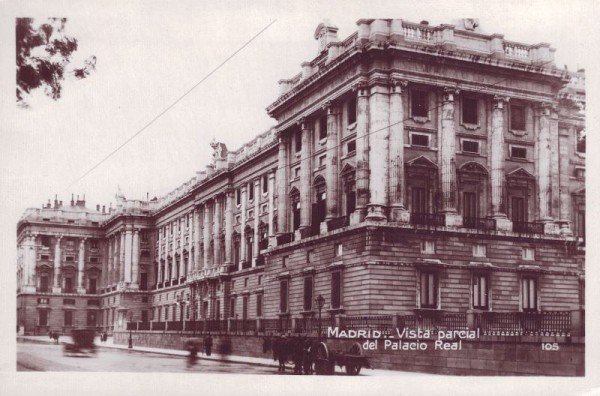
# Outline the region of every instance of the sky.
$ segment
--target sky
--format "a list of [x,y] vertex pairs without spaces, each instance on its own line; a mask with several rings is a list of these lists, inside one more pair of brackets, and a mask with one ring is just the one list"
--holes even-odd
[[[465,17],[477,17],[485,33],[502,33],[507,40],[529,43],[549,42],[555,49],[556,66],[572,69],[588,68],[588,88],[596,82],[589,73],[594,63],[589,50],[599,44],[593,24],[598,18],[598,3],[594,1],[525,0],[483,1],[282,1],[78,1],[0,1],[0,190],[3,194],[0,222],[0,254],[12,274],[16,263],[16,223],[27,207],[39,207],[57,194],[59,199],[68,202],[72,193],[86,196],[88,207],[113,204],[118,185],[129,200],[165,195],[188,180],[209,163],[212,151],[208,143],[214,138],[233,150],[275,124],[264,109],[278,97],[277,80],[297,75],[301,62],[313,60],[317,53],[317,43],[312,35],[318,24],[326,18],[339,27],[338,38],[344,39],[356,30],[356,20],[363,18],[400,18],[415,22],[427,19],[433,26]],[[15,102],[14,17],[68,17],[65,33],[78,39],[79,48],[74,57],[75,63],[93,55],[97,57],[96,70],[87,79],[64,81],[62,99],[54,101],[36,91],[28,109],[18,108]],[[80,181],[75,182],[95,164],[174,102],[272,21],[276,22],[121,150]],[[14,277],[2,284],[11,304],[14,300]]]

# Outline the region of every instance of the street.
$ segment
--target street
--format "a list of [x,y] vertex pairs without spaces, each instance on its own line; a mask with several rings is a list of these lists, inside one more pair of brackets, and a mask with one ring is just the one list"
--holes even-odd
[[[253,364],[231,363],[204,359],[200,356],[193,365],[185,357],[160,354],[98,347],[96,357],[71,357],[63,356],[63,345],[45,344],[18,342],[17,347],[17,371],[81,371],[104,372],[173,372],[257,374],[277,374],[277,367],[270,367]],[[294,371],[290,367],[290,374]]]

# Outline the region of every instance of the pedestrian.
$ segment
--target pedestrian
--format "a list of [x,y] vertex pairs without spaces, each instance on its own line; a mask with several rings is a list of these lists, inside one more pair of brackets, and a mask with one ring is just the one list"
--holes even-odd
[[285,372],[285,362],[286,362],[289,351],[289,346],[290,340],[285,337],[285,335],[281,335],[279,341],[278,354],[277,352],[279,364],[278,372]]
[[309,375],[313,374],[312,373],[312,363],[311,349],[312,341],[308,338],[307,337],[304,341],[302,351],[303,349],[303,364],[304,374]]
[[301,375],[303,367],[303,339],[297,336],[293,341],[293,349],[292,354],[293,352],[294,368],[294,373]]
[[204,342],[204,344],[205,352],[207,356],[211,356],[212,347],[213,345],[213,341],[212,337],[209,332],[209,334],[205,337]]

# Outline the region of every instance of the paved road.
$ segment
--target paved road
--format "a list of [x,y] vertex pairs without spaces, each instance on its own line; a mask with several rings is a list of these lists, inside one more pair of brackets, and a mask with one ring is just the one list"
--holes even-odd
[[238,373],[261,374],[277,374],[277,368],[257,365],[223,362],[200,359],[191,365],[187,358],[178,356],[170,356],[161,354],[104,348],[99,348],[96,357],[69,357],[63,356],[63,345],[27,343],[19,342],[17,346],[17,371],[82,371],[105,372],[184,372],[207,373]]

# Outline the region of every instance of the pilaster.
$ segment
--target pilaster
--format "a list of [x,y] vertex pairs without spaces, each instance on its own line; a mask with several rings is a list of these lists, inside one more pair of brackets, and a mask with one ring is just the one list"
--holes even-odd
[[54,273],[53,286],[52,293],[61,293],[60,277],[61,273],[61,248],[60,243],[62,238],[62,234],[56,237],[54,264]]
[[392,79],[390,89],[390,124],[389,149],[389,162],[388,166],[390,171],[389,184],[390,221],[405,223],[409,223],[410,215],[406,209],[404,200],[405,190],[404,159],[404,111],[403,94],[408,82],[404,80]]
[[302,147],[300,161],[300,206],[301,210],[300,219],[300,229],[306,229],[310,228],[311,222],[311,166],[310,161],[311,141],[310,136],[312,131],[309,127],[310,120],[303,118],[298,121],[301,131]]
[[356,135],[356,191],[357,199],[355,212],[351,215],[350,224],[357,224],[363,221],[366,215],[369,192],[369,145],[368,140],[369,90],[366,82],[360,82],[352,88],[357,92],[357,112]]
[[277,177],[278,182],[277,187],[278,211],[278,215],[277,219],[278,223],[278,233],[282,234],[287,232],[288,218],[288,201],[287,196],[288,182],[287,184],[288,176],[288,156],[287,143],[283,137],[281,132],[279,132],[278,160]]
[[506,114],[505,109],[509,101],[509,97],[499,96],[494,96],[493,100],[491,140],[490,147],[491,190],[492,216],[496,221],[496,228],[499,230],[508,231],[512,230],[512,222],[507,218],[504,200],[505,178],[505,149],[504,136],[506,128]]
[[260,192],[260,180],[256,179],[253,183],[254,193],[254,225],[253,248],[252,267],[256,267],[256,260],[259,253],[259,224],[260,214],[259,210]]
[[132,242],[132,260],[131,283],[131,287],[135,289],[139,289],[139,258],[140,254],[139,247],[139,229],[133,229]]
[[[334,219],[339,215],[338,201],[339,179],[339,150],[340,146],[339,131],[339,109],[337,105],[329,102],[325,105],[327,113],[327,144],[326,142],[327,154],[326,181],[326,221]],[[309,205],[306,207],[300,206],[304,209],[301,211],[308,211],[310,216],[311,207],[309,199]]]
[[369,202],[367,206],[367,212],[366,219],[370,221],[387,221],[386,211],[388,204],[388,193],[389,165],[388,156],[389,158],[388,146],[390,130],[390,116],[389,89],[387,81],[381,80],[375,82],[371,88],[369,100],[369,134],[368,138],[370,150],[369,153]]
[[84,281],[85,259],[85,244],[86,238],[81,238],[79,243],[78,260],[78,266],[77,289],[77,293],[81,294],[85,294],[86,290],[85,289]]

